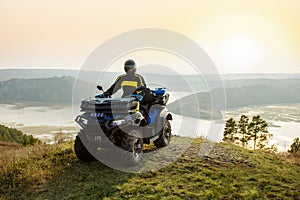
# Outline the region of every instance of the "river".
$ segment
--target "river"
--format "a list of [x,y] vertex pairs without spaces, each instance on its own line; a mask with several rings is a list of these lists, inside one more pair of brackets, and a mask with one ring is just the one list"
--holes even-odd
[[[30,106],[18,105],[0,104],[0,124],[7,125],[7,126],[17,128],[21,130],[27,130],[26,127],[35,127],[28,130],[33,130],[33,135],[43,139],[47,138],[49,140],[53,139],[53,134],[58,130],[67,133],[74,134],[74,131],[75,127],[79,128],[74,121],[74,119],[79,112],[79,109],[75,108],[74,111],[77,114],[73,114],[72,106]],[[173,115],[174,120],[172,122],[173,134],[182,136],[197,137],[203,137],[215,141],[221,141],[224,128],[224,123],[206,120],[201,120],[177,115]],[[300,123],[297,121],[284,121],[279,118],[276,120],[270,120],[272,126],[269,127],[269,132],[275,136],[271,139],[271,143],[277,145],[279,150],[286,151],[290,146],[294,138],[300,136],[299,129],[300,131]],[[240,113],[236,110],[233,111],[227,111],[226,119],[227,118],[234,115],[234,113]],[[55,129],[40,128],[43,127],[47,127],[51,126],[56,127]],[[297,120],[298,118],[294,116],[290,117]],[[272,106],[273,110],[276,110],[276,106]],[[279,108],[283,109],[280,105]]]

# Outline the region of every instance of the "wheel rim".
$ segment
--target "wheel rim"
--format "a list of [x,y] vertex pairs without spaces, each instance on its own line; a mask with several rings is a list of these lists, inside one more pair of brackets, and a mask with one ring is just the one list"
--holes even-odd
[[165,143],[168,144],[169,144],[170,139],[171,135],[170,131],[168,127],[165,127],[164,130],[164,135]]
[[142,144],[140,140],[138,139],[137,138],[134,142],[133,147],[133,156],[134,160],[139,160],[142,156]]

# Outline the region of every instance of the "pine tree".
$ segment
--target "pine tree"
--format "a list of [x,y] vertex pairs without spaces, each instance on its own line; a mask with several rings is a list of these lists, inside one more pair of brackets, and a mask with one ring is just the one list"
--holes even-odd
[[295,154],[300,153],[300,142],[299,138],[295,138],[293,144],[292,143],[291,148],[288,152]]
[[260,149],[264,147],[271,135],[268,131],[268,126],[267,122],[260,117],[260,115],[256,115],[258,116],[253,116],[251,123],[249,125],[248,129],[249,139],[253,139],[253,149],[256,149],[257,145]]
[[249,140],[248,133],[248,125],[249,125],[248,123],[249,119],[246,115],[242,115],[238,123],[238,131],[237,131],[240,136],[239,140],[242,142],[242,147],[246,147],[244,146],[248,144],[248,138]]
[[237,127],[236,121],[232,118],[231,118],[227,120],[226,123],[224,131],[224,136],[223,141],[226,142],[234,143],[236,139]]

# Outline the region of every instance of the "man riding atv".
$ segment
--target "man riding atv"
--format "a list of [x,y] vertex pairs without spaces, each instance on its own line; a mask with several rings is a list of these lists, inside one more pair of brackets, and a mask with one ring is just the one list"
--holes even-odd
[[143,77],[140,75],[135,73],[136,71],[136,65],[134,61],[135,60],[129,59],[124,64],[124,69],[126,73],[117,77],[117,78],[113,84],[104,94],[106,96],[110,96],[115,93],[120,89],[122,88],[123,89],[123,93],[122,97],[130,97],[135,90],[136,92],[136,89],[142,86],[146,87],[146,84]]
[[[143,77],[135,73],[136,67],[134,60],[128,60],[123,64],[126,74],[119,76],[111,87],[104,92],[102,86],[98,85],[97,88],[104,93],[96,95],[94,100],[90,98],[82,101],[80,107],[82,114],[77,116],[75,120],[81,128],[75,140],[74,147],[76,155],[80,160],[87,161],[91,161],[96,157],[107,164],[118,163],[119,158],[112,162],[110,158],[121,156],[122,159],[121,166],[130,166],[135,165],[141,161],[143,153],[143,145],[153,142],[156,147],[161,148],[169,145],[171,137],[171,125],[169,121],[173,118],[166,106],[169,96],[165,88],[156,88],[153,90],[147,88]],[[122,98],[111,98],[111,95],[115,93],[122,88],[123,92]],[[106,150],[110,151],[109,156],[105,155]],[[111,153],[116,156],[110,156]],[[107,160],[109,157],[109,163]]]

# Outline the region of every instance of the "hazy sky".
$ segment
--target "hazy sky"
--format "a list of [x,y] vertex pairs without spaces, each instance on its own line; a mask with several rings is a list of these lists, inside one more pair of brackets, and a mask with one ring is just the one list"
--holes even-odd
[[[100,44],[113,36],[123,32],[145,27],[169,29],[188,36],[202,46],[215,63],[220,73],[261,72],[279,72],[300,73],[300,0],[195,0],[177,0],[153,0],[149,1],[137,0],[118,1],[114,0],[107,1],[101,0],[0,0],[0,68],[54,68],[79,69],[90,53]],[[160,63],[158,59],[155,63]]]

